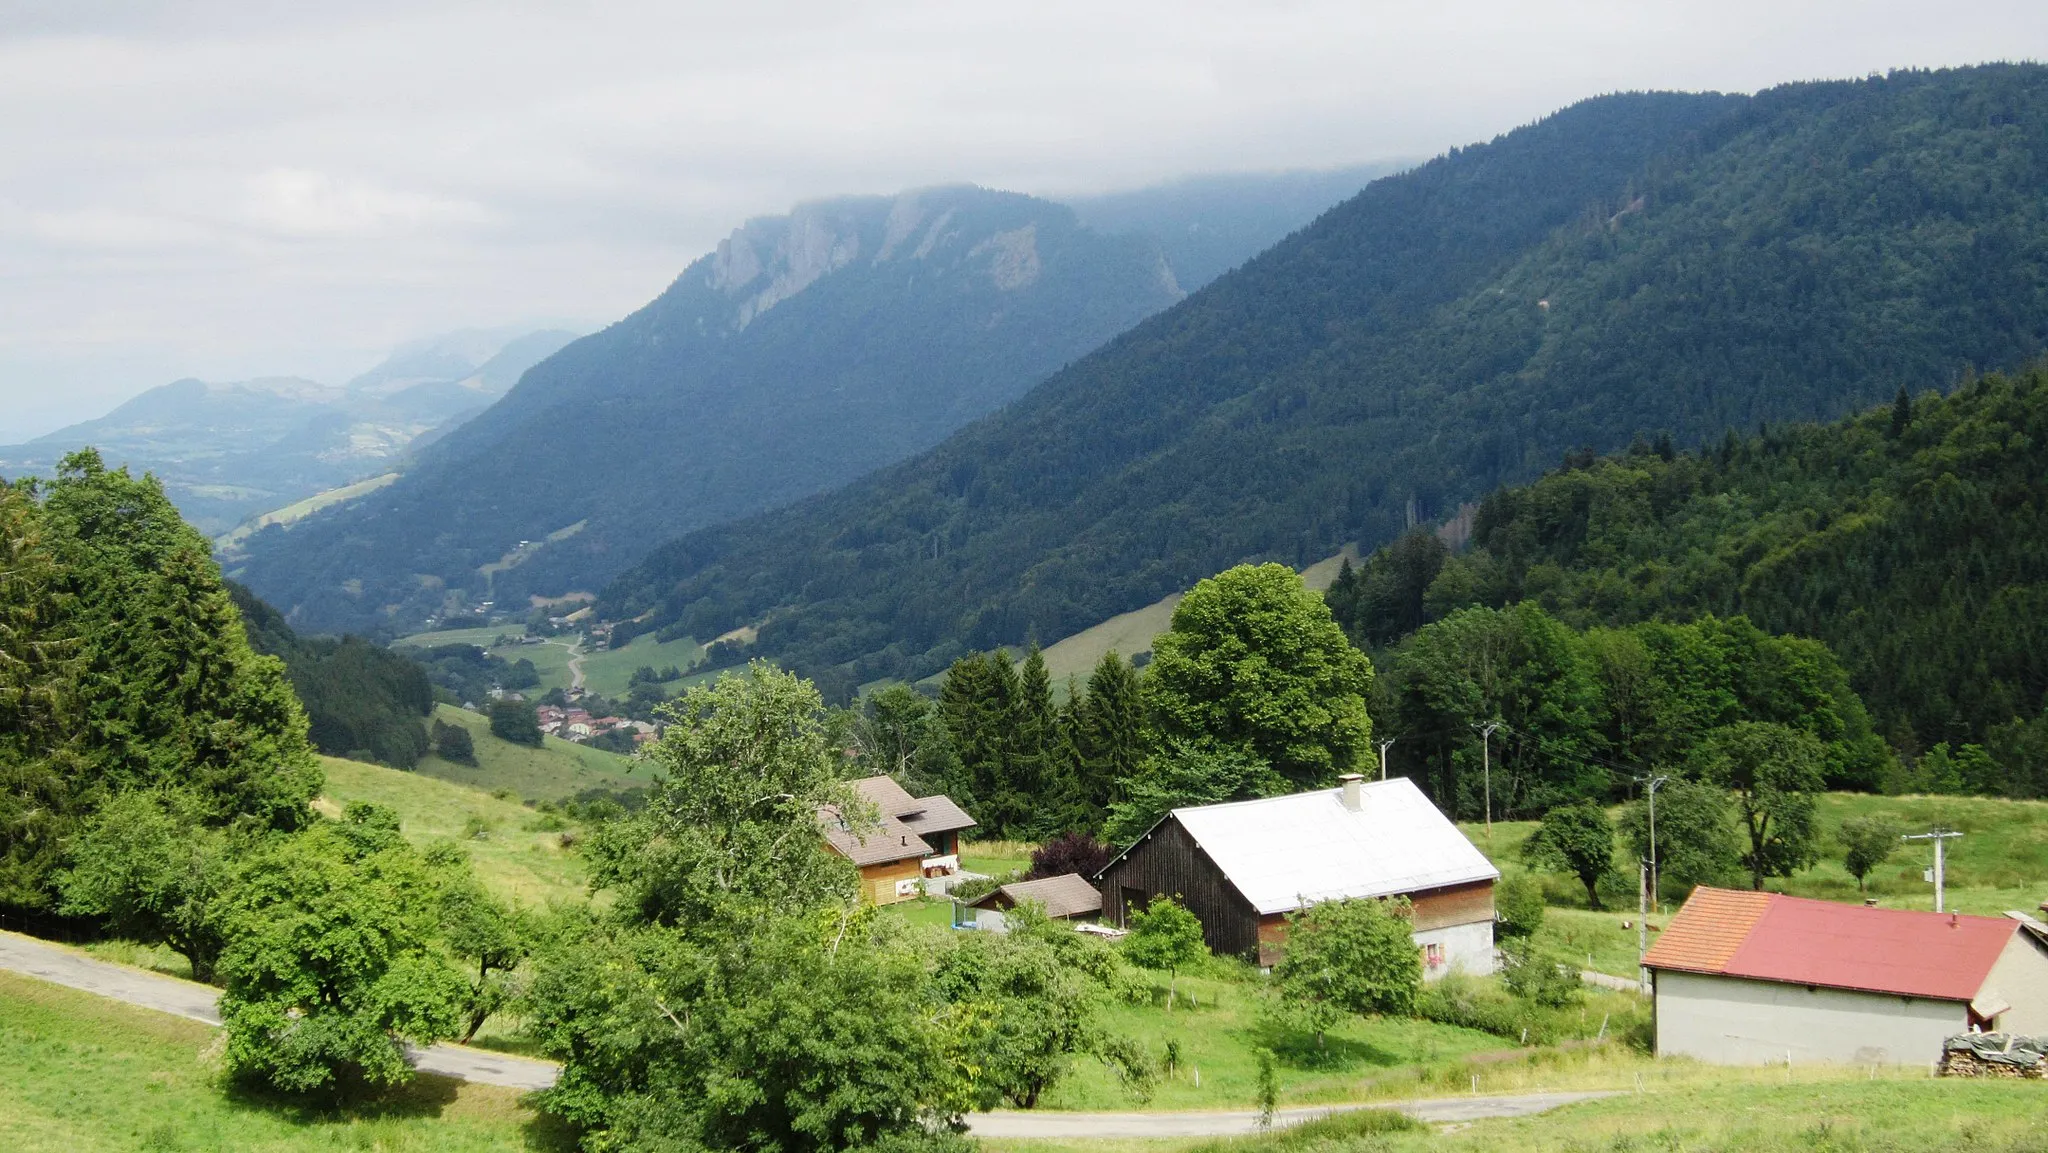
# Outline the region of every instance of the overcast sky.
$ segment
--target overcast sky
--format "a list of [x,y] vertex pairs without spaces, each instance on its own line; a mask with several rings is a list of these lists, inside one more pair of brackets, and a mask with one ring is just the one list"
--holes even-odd
[[931,2],[578,3],[520,8],[507,3],[0,1],[0,444],[48,431],[172,378],[297,374],[337,382],[375,362],[394,343],[453,327],[553,321],[594,328],[640,305],[741,221],[813,197],[961,181],[1050,194],[1128,188],[1187,173],[1317,167],[1427,154],[1492,136],[1580,98],[1626,88],[1751,90],[1790,80],[2048,55],[2048,3],[2013,2],[1454,2]]

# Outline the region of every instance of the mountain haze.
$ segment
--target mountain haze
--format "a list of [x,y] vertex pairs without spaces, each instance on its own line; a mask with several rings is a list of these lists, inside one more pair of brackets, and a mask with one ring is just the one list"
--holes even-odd
[[1183,295],[1157,244],[1141,236],[1106,237],[1082,227],[1069,208],[1020,195],[957,187],[821,202],[741,227],[642,310],[540,363],[494,408],[440,440],[400,481],[343,509],[252,538],[240,578],[302,625],[326,629],[409,624],[485,600],[518,605],[528,596],[595,588],[662,540],[824,490],[932,445],[956,428],[1013,400],[1054,370]]
[[0,448],[0,473],[49,475],[64,454],[89,445],[98,448],[110,467],[123,464],[158,475],[182,514],[208,536],[217,536],[249,517],[399,466],[410,451],[492,403],[529,367],[574,339],[570,332],[544,331],[524,333],[463,332],[417,343],[341,387],[288,376],[223,383],[186,379],[148,390],[102,417],[73,425],[18,446]]
[[1910,387],[1942,386],[1968,365],[2011,365],[2039,352],[2048,330],[2048,70],[2025,64],[1786,86],[1751,96],[1624,94],[1585,101],[1537,123],[1378,182],[1270,251],[1053,377],[1021,401],[925,454],[831,494],[747,521],[690,535],[656,552],[604,593],[601,612],[702,637],[758,623],[760,650],[844,689],[879,676],[923,677],[966,650],[1059,636],[1154,600],[1235,562],[1266,557],[1302,565],[1357,540],[1370,546],[1510,480],[1535,476],[1571,446],[1615,447],[1662,430],[1689,444],[1762,421],[1833,417]]

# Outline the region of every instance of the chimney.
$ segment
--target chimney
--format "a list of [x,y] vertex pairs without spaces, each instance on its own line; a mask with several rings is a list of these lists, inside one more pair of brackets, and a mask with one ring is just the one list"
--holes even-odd
[[1342,803],[1348,811],[1357,812],[1362,811],[1361,785],[1362,775],[1355,773],[1346,773],[1339,777],[1342,788]]

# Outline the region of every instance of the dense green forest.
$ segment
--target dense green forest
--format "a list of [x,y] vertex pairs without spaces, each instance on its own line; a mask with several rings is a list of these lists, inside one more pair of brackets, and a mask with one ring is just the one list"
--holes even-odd
[[[641,310],[532,368],[500,403],[430,447],[400,481],[347,507],[252,538],[238,576],[301,627],[329,631],[412,630],[450,604],[525,603],[526,594],[593,589],[673,535],[817,493],[932,445],[954,430],[1012,400],[1059,367],[1180,297],[1155,242],[1136,236],[1107,237],[1081,227],[1068,208],[1019,195],[961,187],[822,202],[744,227]],[[514,566],[498,563],[529,540]]]
[[2048,721],[2042,718],[2048,668],[2048,369],[1974,378],[1948,396],[1899,394],[1893,403],[1836,423],[1780,426],[1689,454],[1646,442],[1609,458],[1578,454],[1538,482],[1493,492],[1477,509],[1470,551],[1453,556],[1429,533],[1410,534],[1339,577],[1328,596],[1353,639],[1382,650],[1466,606],[1529,603],[1581,628],[1744,615],[1768,632],[1815,638],[1833,650],[1882,734],[1908,763],[1937,747],[1967,753],[1952,788],[2030,797],[2048,790]]
[[336,638],[299,636],[278,612],[241,585],[227,583],[254,650],[282,660],[293,687],[308,715],[311,742],[323,753],[409,769],[429,750],[424,718],[432,712],[434,696],[426,671],[408,657],[355,636]]
[[830,697],[882,676],[924,677],[971,650],[1062,636],[1250,557],[1304,564],[1357,540],[1373,546],[1505,483],[1533,477],[1576,445],[1611,450],[1660,431],[1691,445],[1764,420],[1830,419],[1911,388],[1948,384],[1967,368],[2024,363],[2048,334],[2048,68],[1993,66],[1776,88],[1751,97],[1634,94],[1599,98],[1374,185],[1265,254],[1054,377],[1017,404],[915,459],[785,510],[689,535],[661,549],[604,593],[601,610],[701,636],[759,623],[761,651],[818,678]]
[[307,822],[322,776],[307,737],[307,722],[280,662],[252,650],[203,537],[182,520],[155,479],[110,470],[89,450],[65,458],[53,479],[0,483],[0,908],[45,915],[58,909],[58,875],[73,837],[92,825],[101,809],[122,796],[175,797],[179,818],[193,828],[293,829]]

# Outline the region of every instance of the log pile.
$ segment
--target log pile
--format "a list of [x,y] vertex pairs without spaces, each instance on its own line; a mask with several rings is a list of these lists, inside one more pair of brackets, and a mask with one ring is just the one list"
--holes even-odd
[[1946,1039],[1938,1072],[1942,1076],[2048,1080],[2048,1038],[2030,1037],[1999,1033],[1979,1033],[1952,1036]]

